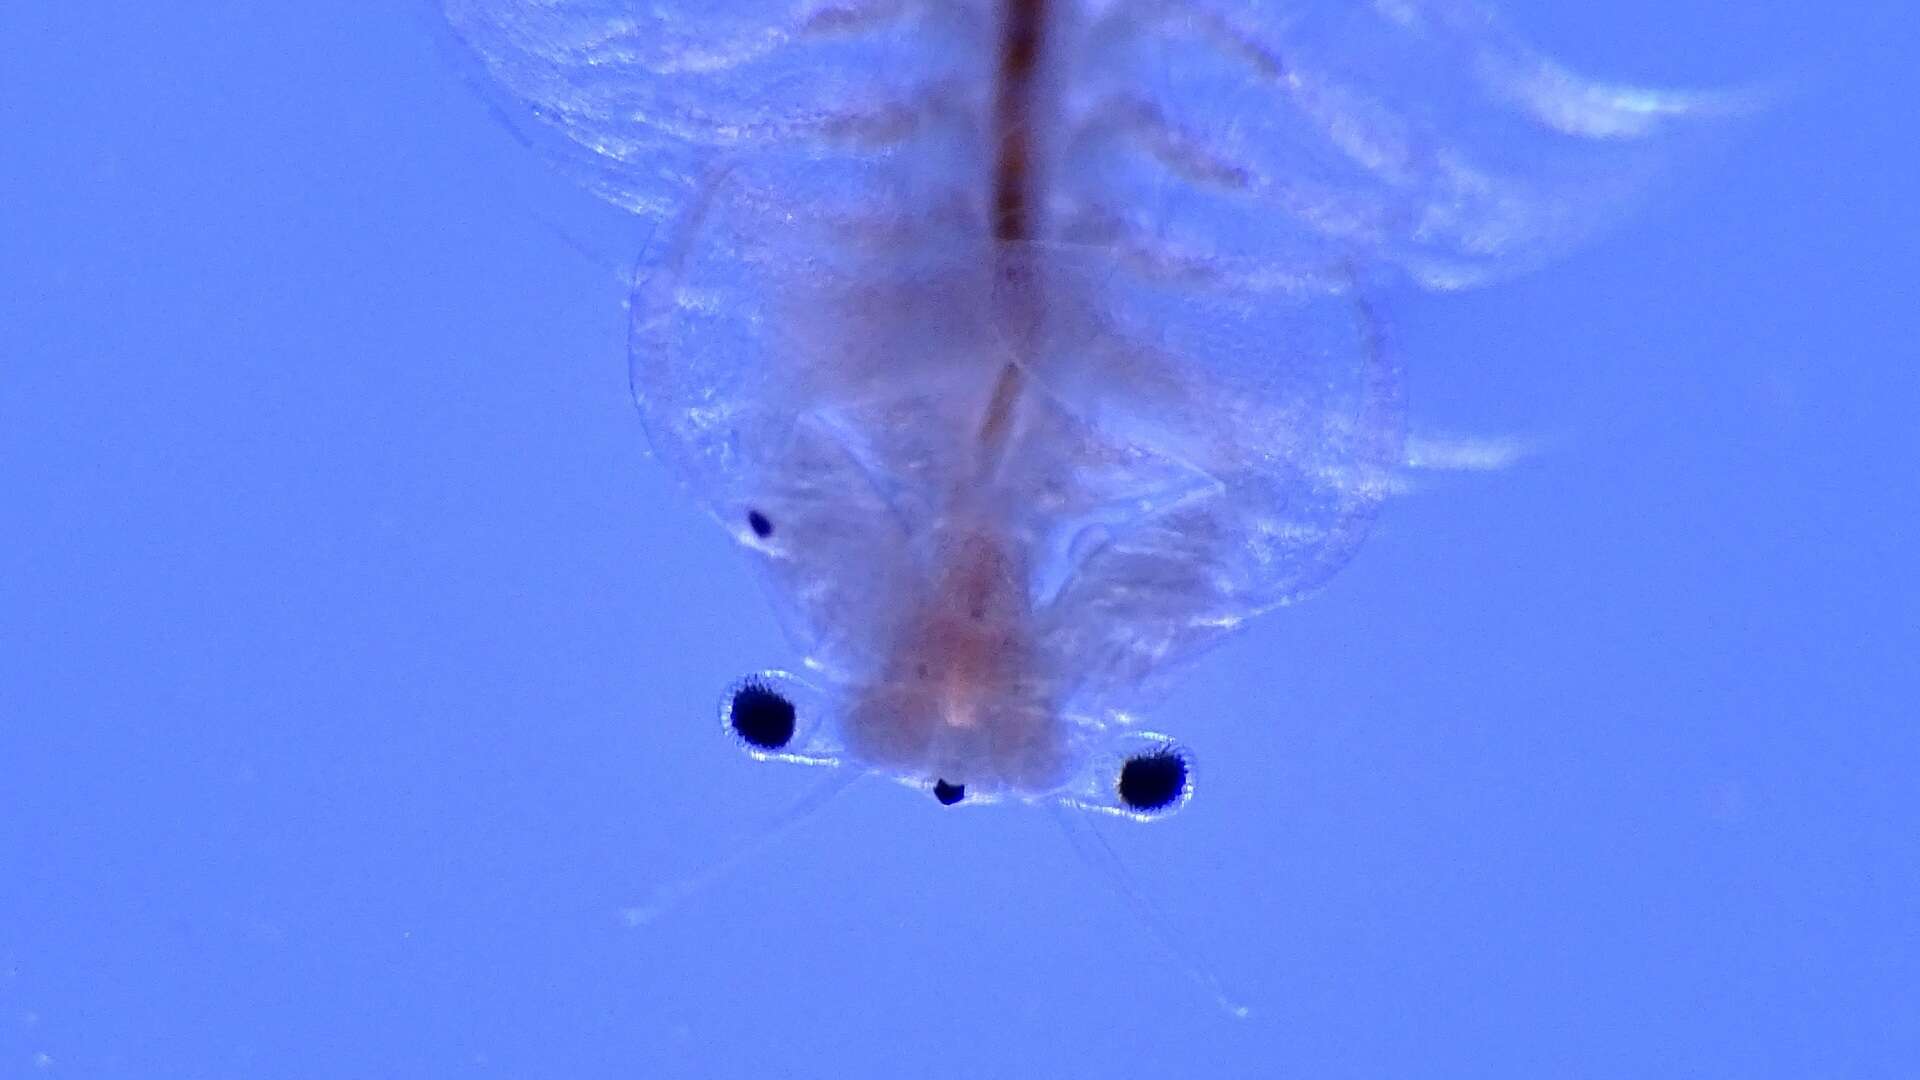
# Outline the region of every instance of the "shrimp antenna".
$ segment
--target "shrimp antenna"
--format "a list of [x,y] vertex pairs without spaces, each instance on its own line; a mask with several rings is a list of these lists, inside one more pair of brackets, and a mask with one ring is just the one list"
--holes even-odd
[[861,776],[858,771],[833,768],[799,797],[759,822],[719,860],[684,876],[655,884],[646,901],[622,909],[621,916],[629,927],[647,926],[728,875],[776,841],[810,819]]
[[1120,857],[1087,817],[1061,806],[1054,806],[1053,815],[1084,865],[1107,880],[1126,901],[1137,919],[1147,928],[1157,945],[1209,996],[1220,1010],[1235,1020],[1246,1020],[1252,1011],[1226,992],[1214,972],[1175,931],[1173,924],[1164,913],[1137,885]]

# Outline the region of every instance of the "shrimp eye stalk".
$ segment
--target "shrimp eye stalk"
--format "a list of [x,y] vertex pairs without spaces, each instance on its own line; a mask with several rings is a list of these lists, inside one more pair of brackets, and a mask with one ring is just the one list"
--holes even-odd
[[724,726],[751,752],[777,753],[788,748],[797,732],[798,711],[795,703],[769,682],[756,676],[741,681],[729,694],[723,713]]
[[799,678],[785,671],[769,670],[749,675],[732,683],[719,704],[719,717],[723,728],[742,750],[755,759],[818,765],[836,764],[840,754],[823,719],[822,701],[819,693]]
[[1133,754],[1124,760],[1114,780],[1114,794],[1124,812],[1139,819],[1153,819],[1167,816],[1185,804],[1192,795],[1193,773],[1191,757],[1187,751],[1168,740]]

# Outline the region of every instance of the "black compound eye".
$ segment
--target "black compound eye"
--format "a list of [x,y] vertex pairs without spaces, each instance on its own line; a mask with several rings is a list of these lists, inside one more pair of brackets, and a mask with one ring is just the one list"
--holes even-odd
[[965,796],[965,784],[956,785],[940,779],[935,784],[932,790],[935,797],[943,805],[951,806],[961,801]]
[[772,520],[765,514],[757,509],[750,509],[747,514],[747,520],[749,527],[756,537],[763,539],[770,537],[774,530]]
[[726,726],[750,748],[762,751],[777,751],[786,747],[793,739],[796,732],[797,711],[793,701],[767,682],[757,679],[747,679],[738,685],[731,694],[726,712]]
[[1116,780],[1115,789],[1119,801],[1129,812],[1145,815],[1161,814],[1178,807],[1191,792],[1191,768],[1186,752],[1171,744],[1164,744],[1129,757],[1123,765]]

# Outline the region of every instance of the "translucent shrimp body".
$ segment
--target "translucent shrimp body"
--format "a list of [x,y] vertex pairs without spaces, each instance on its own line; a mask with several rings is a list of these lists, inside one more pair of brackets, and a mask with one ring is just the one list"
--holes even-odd
[[800,714],[778,756],[846,763],[933,789],[943,802],[1005,795],[1134,812],[1142,807],[1115,787],[1115,763],[1165,742],[1137,731],[1136,710],[1151,682],[1261,613],[1309,594],[1353,557],[1405,459],[1400,373],[1370,297],[1399,285],[1456,289],[1531,265],[1588,233],[1657,164],[1656,144],[1676,123],[1731,107],[1729,98],[1608,87],[1580,79],[1523,46],[1476,6],[1452,0],[1235,4],[1219,0],[758,0],[720,5],[684,0],[446,0],[450,18],[494,75],[546,121],[596,192],[662,224],[633,296],[632,381],[652,443],[764,570],[781,617],[819,688],[789,687]]

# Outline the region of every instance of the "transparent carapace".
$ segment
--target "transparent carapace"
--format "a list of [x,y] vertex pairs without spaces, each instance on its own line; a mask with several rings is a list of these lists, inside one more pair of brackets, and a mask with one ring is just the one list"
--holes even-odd
[[1734,97],[1614,87],[1579,77],[1526,47],[1485,10],[1463,0],[1185,0],[445,0],[451,23],[594,191],[659,224],[632,291],[631,382],[652,444],[764,574],[800,672],[751,675],[724,693],[722,720],[754,755],[879,772],[956,804],[1009,797],[1156,816],[1192,792],[1192,758],[1141,718],[1164,676],[1257,616],[1311,594],[1355,555],[1407,459],[1400,367],[1377,305],[1396,288],[1460,289],[1529,267],[1591,233],[1660,167],[1670,133],[1738,105]]

